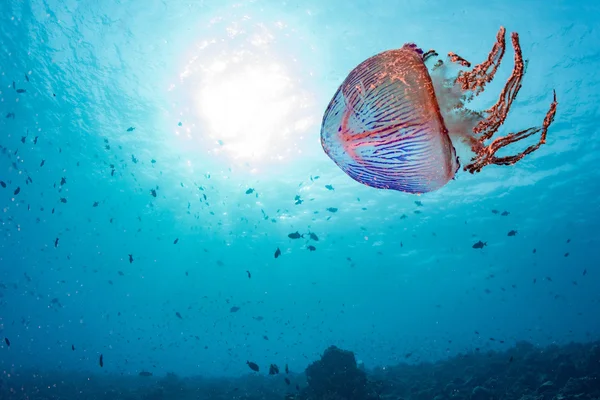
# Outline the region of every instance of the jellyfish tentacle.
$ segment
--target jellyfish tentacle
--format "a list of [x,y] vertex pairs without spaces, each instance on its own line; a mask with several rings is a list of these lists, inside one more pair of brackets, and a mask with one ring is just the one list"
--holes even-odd
[[473,129],[473,133],[480,134],[480,141],[490,139],[498,130],[505,120],[512,104],[523,84],[521,84],[525,71],[525,66],[519,41],[518,33],[513,32],[511,35],[512,43],[515,52],[514,61],[514,65],[512,73],[502,91],[496,104],[489,109],[485,111],[489,116],[485,119],[480,121],[477,126]]
[[438,56],[438,54],[434,49],[430,49],[422,55],[423,62],[427,62],[430,58]]
[[[500,27],[497,36],[497,40],[489,54],[487,60],[475,66],[469,71],[460,71],[455,83],[459,84],[463,91],[471,91],[473,92],[471,97],[476,96],[483,91],[486,84],[493,80],[495,74],[502,60],[505,50],[505,33],[506,31],[504,27]],[[453,53],[449,53],[450,60],[455,62],[466,61]]]
[[[504,165],[513,165],[527,155],[537,150],[540,146],[546,142],[547,131],[554,119],[556,112],[557,105],[556,92],[554,91],[553,103],[552,102],[541,127],[533,127],[495,139],[492,143],[487,146],[483,146],[482,142],[477,139],[473,139],[472,147],[476,154],[472,159],[472,163],[465,166],[464,170],[472,173],[479,172],[484,167],[489,164]],[[495,154],[498,150],[511,144],[531,136],[541,131],[540,139],[537,144],[532,145],[528,147],[522,152],[512,156],[496,157]]]
[[462,57],[452,52],[449,52],[448,54],[448,58],[449,56],[451,62],[456,63],[458,63],[463,66],[469,68],[471,67],[471,63]]

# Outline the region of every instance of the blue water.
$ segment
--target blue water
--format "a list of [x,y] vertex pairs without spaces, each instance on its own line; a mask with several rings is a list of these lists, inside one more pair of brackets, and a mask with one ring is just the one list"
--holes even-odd
[[[0,190],[0,336],[11,340],[0,348],[0,369],[37,368],[131,374],[144,370],[160,375],[170,371],[182,375],[240,375],[248,372],[247,359],[266,366],[274,362],[300,372],[331,344],[354,351],[367,367],[394,364],[413,352],[411,362],[434,361],[477,348],[501,350],[523,339],[538,345],[595,340],[600,332],[600,199],[599,104],[600,6],[594,1],[517,2],[417,1],[390,2],[302,1],[103,1],[7,0],[0,3],[0,143],[0,180],[8,185]],[[524,56],[530,61],[522,89],[502,133],[541,124],[555,88],[560,106],[545,145],[513,167],[490,166],[474,176],[463,172],[441,190],[420,196],[368,188],[348,178],[322,151],[319,140],[320,119],[331,98],[349,71],[369,56],[411,42],[444,55],[451,50],[474,62],[485,60],[500,26],[519,32]],[[492,105],[512,69],[512,51],[509,45],[501,69],[476,104],[482,110]],[[320,241],[288,239],[289,232],[316,233]],[[482,249],[471,248],[480,239],[488,244]]]

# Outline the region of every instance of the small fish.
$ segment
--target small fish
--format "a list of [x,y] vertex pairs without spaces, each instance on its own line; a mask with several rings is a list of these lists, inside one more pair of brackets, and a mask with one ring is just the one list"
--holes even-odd
[[338,210],[339,209],[334,207],[330,207],[326,209],[328,211],[332,213],[336,213]]
[[16,92],[20,94],[25,93],[26,93],[26,90],[24,89],[17,89]]
[[5,337],[5,338],[4,340],[7,346],[10,347],[11,344],[9,339]]
[[516,236],[517,233],[519,233],[515,230],[512,230],[508,232],[507,236]]
[[570,253],[568,252],[564,254],[564,257],[568,257]]
[[150,192],[152,196],[156,198],[157,197],[157,193],[155,189],[151,189]]
[[256,371],[254,372],[259,372],[259,367],[256,363],[248,361],[247,360],[247,364],[251,370]]
[[4,181],[0,181],[0,185],[2,188],[6,188],[7,185],[6,184]]
[[176,238],[173,243],[174,245],[178,243],[179,239],[177,238]]
[[59,238],[56,238],[54,243],[54,247],[57,248],[59,242]]
[[245,194],[252,194],[255,190],[252,188],[250,188],[246,190]]
[[329,184],[330,185],[325,185],[325,187],[326,189],[331,191],[335,190],[333,186]]
[[534,248],[532,252],[534,253],[532,254],[535,254],[537,250]]
[[285,373],[288,374],[289,374],[289,368],[287,363],[285,366]]
[[73,352],[74,350],[75,352],[75,347],[73,344],[71,347]]
[[99,359],[99,366],[102,367],[103,367],[104,363],[103,362],[103,356],[104,355],[100,354]]
[[93,203],[93,207],[98,207],[99,203],[100,202],[96,201]]
[[177,318],[182,319],[183,319],[180,313],[178,312],[175,313]]
[[311,232],[309,234],[310,239],[314,240],[315,241],[319,241],[319,239],[317,235]]
[[132,263],[133,263],[134,260],[132,254],[127,255],[129,256],[129,262]]
[[35,136],[34,141],[33,140],[34,145],[37,144],[39,136]]
[[511,212],[505,211],[504,210],[501,214],[501,216],[508,216],[510,213]]
[[488,244],[486,243],[488,242],[477,241],[472,247],[472,248],[477,249],[481,249]]
[[234,313],[240,310],[240,307],[234,306],[230,308],[230,313]]
[[284,380],[287,385],[290,385],[291,382],[290,382],[289,378],[285,377]]
[[45,164],[45,160],[43,158],[40,164],[40,168],[41,167]]
[[310,245],[306,247],[308,248],[307,249],[312,252],[315,251],[316,251],[316,247],[315,247],[311,245]]
[[60,183],[61,187],[62,186],[66,184],[66,178],[62,177]]
[[135,127],[129,127],[127,130],[127,132],[131,132],[135,130]]
[[584,277],[587,273],[587,269],[584,269],[583,274]]
[[139,374],[139,376],[145,377],[149,377],[153,375],[151,372],[145,371],[141,371]]
[[60,202],[63,203],[67,203],[67,199],[65,198],[60,198]]
[[297,230],[296,232],[288,234],[288,237],[291,239],[297,239],[302,238],[304,237],[303,233],[302,236]]
[[299,205],[303,203],[304,202],[301,198],[300,195],[296,195],[294,201],[295,199],[295,205]]
[[247,275],[249,279],[251,278],[251,274],[250,271],[246,270]]
[[571,239],[567,239],[566,243],[570,243],[571,241]]
[[274,254],[274,258],[278,258],[281,254],[281,250],[278,248],[277,248]]
[[269,368],[269,375],[274,375],[279,374],[279,369],[277,365],[273,364],[271,364]]
[[28,76],[26,73],[24,76],[27,82],[29,82],[30,81]]
[[511,364],[514,359],[512,355],[509,360],[509,364],[510,362]]
[[420,207],[423,206],[422,202],[420,201],[415,201],[414,203],[418,206]]
[[20,187],[17,187],[14,192],[14,195],[18,195],[20,192]]

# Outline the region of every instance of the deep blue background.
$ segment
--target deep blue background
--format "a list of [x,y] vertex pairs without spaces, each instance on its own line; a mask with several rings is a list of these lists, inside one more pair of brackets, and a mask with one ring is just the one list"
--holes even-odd
[[[0,178],[8,187],[0,190],[0,336],[10,337],[11,347],[0,347],[0,370],[36,365],[41,369],[96,370],[102,353],[106,372],[236,375],[247,372],[246,360],[283,364],[300,371],[331,343],[352,350],[369,366],[396,363],[411,351],[413,360],[436,360],[474,347],[503,349],[521,339],[541,344],[597,339],[600,327],[600,234],[598,63],[600,59],[599,7],[595,1],[491,1],[487,2],[445,1],[360,2],[332,1],[243,1],[226,5],[216,1],[7,1],[0,2],[0,143],[7,151],[0,155]],[[523,87],[502,133],[540,124],[556,88],[560,107],[545,146],[513,167],[487,167],[478,175],[463,173],[440,191],[418,197],[366,188],[351,180],[326,157],[319,144],[320,117],[338,86],[352,68],[371,55],[411,41],[444,54],[451,50],[476,63],[486,58],[500,24],[520,33],[523,54],[530,61]],[[207,72],[214,60],[231,60],[233,75],[247,67],[260,71],[263,59],[284,69],[285,91],[266,108],[251,103],[262,90],[246,86],[223,97],[232,103],[220,111],[231,123],[242,120],[256,140],[268,134],[262,154],[246,159],[228,151],[229,142],[210,130],[199,98],[208,84]],[[481,110],[492,105],[512,68],[512,51],[509,47],[499,74],[476,104]],[[317,233],[316,252],[307,251],[305,239],[289,240],[287,234],[296,231]],[[489,243],[482,251],[471,248],[478,239]],[[492,213],[492,209],[511,212],[507,217]],[[278,246],[284,254],[276,260],[272,255]]]

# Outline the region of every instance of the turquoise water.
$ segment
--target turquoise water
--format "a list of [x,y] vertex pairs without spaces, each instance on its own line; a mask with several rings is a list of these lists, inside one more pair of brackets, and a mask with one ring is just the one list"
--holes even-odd
[[[332,344],[354,351],[367,367],[396,364],[412,352],[410,362],[435,361],[477,348],[501,350],[523,339],[539,345],[598,339],[600,278],[598,109],[599,7],[595,2],[441,2],[244,1],[227,4],[215,1],[13,1],[0,4],[0,179],[8,186],[0,189],[2,240],[0,244],[0,335],[11,340],[0,349],[0,368],[4,371],[22,368],[128,374],[240,375],[248,372],[247,360],[266,366],[273,362],[299,372]],[[476,63],[486,58],[500,26],[519,32],[524,56],[530,61],[522,89],[502,133],[541,124],[555,88],[560,106],[546,144],[513,167],[488,167],[475,176],[464,172],[439,191],[419,196],[367,188],[348,178],[323,152],[318,138],[322,114],[347,72],[369,56],[411,42],[446,55],[451,50]],[[492,105],[513,67],[510,46],[495,80],[476,103],[482,110]],[[295,232],[316,234],[320,241],[287,238]],[[471,248],[480,239],[488,244],[482,249]]]

